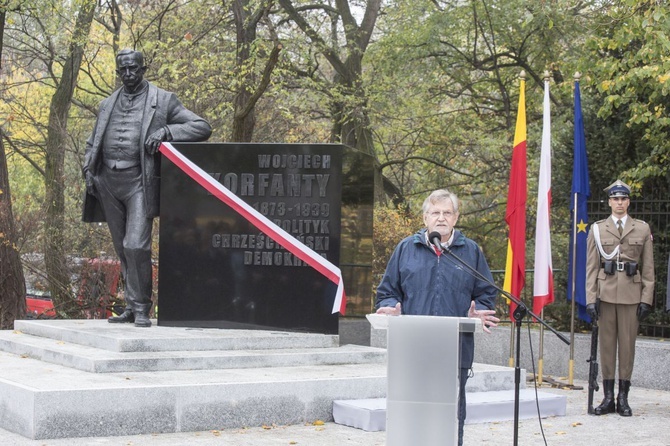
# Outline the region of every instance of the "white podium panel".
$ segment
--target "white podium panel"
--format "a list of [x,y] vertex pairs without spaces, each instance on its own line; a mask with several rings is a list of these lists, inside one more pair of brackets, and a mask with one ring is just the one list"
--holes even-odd
[[457,444],[458,429],[457,420],[457,404],[416,402],[410,401],[398,401],[387,399],[386,446],[407,446],[411,445],[422,446],[452,446]]
[[459,353],[459,332],[476,332],[481,329],[481,321],[477,319],[425,316],[397,316],[369,315],[368,319],[376,329],[387,325],[388,348],[387,433],[387,446],[419,445],[424,446],[443,446],[456,444],[458,431]]

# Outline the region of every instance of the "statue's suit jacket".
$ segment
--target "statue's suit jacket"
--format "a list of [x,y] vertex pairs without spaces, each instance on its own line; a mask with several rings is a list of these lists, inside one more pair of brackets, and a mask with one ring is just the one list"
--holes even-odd
[[604,302],[615,304],[638,304],[642,302],[652,305],[655,280],[652,237],[649,225],[643,221],[628,217],[621,236],[611,216],[609,218],[596,222],[599,228],[601,242],[605,253],[611,253],[618,244],[620,248],[620,262],[638,262],[638,272],[633,276],[629,276],[624,272],[616,272],[612,275],[605,274],[602,264],[603,260],[596,245],[593,228],[590,230],[587,240],[586,292],[587,304],[596,302],[596,298],[600,298]]
[[[167,127],[172,137],[172,141],[194,142],[207,140],[211,134],[211,127],[205,120],[183,106],[175,94],[159,88],[149,83],[141,129],[140,142],[142,177],[142,186],[144,190],[146,214],[148,218],[159,216],[160,175],[160,153],[148,154],[143,146],[147,136],[163,127]],[[118,89],[101,102],[98,117],[92,133],[87,141],[83,170],[85,176],[88,171],[97,176],[102,164],[102,146],[104,139],[104,135],[117,99],[122,89]],[[105,221],[101,205],[95,197],[87,193],[84,200],[83,215],[83,222],[96,222]]]

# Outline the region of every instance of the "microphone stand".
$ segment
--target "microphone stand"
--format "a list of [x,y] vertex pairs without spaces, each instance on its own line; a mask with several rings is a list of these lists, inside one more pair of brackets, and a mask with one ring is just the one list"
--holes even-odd
[[520,349],[521,325],[524,318],[529,314],[536,320],[553,333],[562,341],[567,345],[571,345],[569,339],[549,325],[537,315],[527,308],[523,301],[498,286],[458,256],[452,252],[450,248],[443,248],[438,242],[437,246],[445,253],[449,255],[461,265],[465,267],[467,272],[474,277],[483,281],[493,287],[507,298],[516,304],[516,308],[513,313],[513,317],[515,322],[516,332],[515,359],[515,382],[514,405],[514,446],[518,446],[519,410],[521,369],[520,366]]

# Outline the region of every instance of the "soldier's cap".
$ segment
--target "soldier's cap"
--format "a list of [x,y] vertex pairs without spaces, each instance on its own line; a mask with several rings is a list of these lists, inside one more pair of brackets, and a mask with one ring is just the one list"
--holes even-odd
[[631,188],[620,180],[616,180],[616,181],[603,190],[607,193],[609,198],[618,197],[629,197]]

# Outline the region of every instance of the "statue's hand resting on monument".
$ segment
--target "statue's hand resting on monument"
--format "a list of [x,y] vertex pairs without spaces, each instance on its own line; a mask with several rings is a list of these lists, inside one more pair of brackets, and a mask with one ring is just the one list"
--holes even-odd
[[151,155],[155,154],[160,146],[161,142],[166,141],[171,141],[172,139],[171,135],[167,127],[163,127],[156,131],[147,137],[145,144],[145,148],[147,152]]

